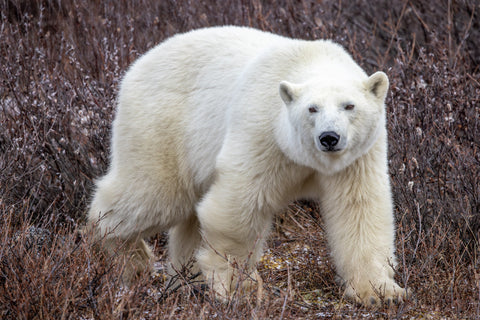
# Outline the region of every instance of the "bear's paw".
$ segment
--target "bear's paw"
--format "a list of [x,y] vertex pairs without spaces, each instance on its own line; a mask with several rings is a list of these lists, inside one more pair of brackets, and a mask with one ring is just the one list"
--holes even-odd
[[403,303],[407,298],[407,291],[399,286],[394,281],[389,279],[382,284],[374,284],[370,282],[364,284],[348,285],[343,295],[348,299],[356,302],[365,306],[377,307],[386,306],[388,307],[397,304]]

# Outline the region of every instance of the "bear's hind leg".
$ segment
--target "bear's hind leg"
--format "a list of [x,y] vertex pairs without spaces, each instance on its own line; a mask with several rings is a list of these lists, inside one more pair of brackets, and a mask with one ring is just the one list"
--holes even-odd
[[124,191],[125,187],[121,184],[114,174],[110,173],[97,182],[97,188],[89,211],[88,226],[94,233],[95,247],[103,251],[110,256],[119,256],[125,259],[125,269],[123,273],[123,279],[126,284],[131,284],[138,275],[152,270],[152,264],[154,256],[152,251],[143,239],[155,233],[159,228],[152,223],[144,225],[143,228],[139,228],[138,220],[147,210],[145,209],[146,205],[144,200],[143,206],[134,204],[143,203],[133,198],[128,199],[125,195],[131,194]]
[[122,277],[125,283],[130,284],[134,279],[143,274],[147,272],[150,273],[153,271],[152,265],[153,266],[154,255],[151,249],[146,242],[142,239],[133,240],[127,241],[122,245],[126,254],[125,269],[123,273]]
[[195,252],[199,248],[202,238],[200,232],[199,222],[195,214],[193,212],[189,218],[177,224],[177,225],[170,229],[169,234],[168,247],[171,264],[169,267],[169,272],[170,276],[174,277],[179,273],[184,275],[186,270],[187,277],[196,282],[201,281],[203,277],[199,275],[200,270],[194,258]]

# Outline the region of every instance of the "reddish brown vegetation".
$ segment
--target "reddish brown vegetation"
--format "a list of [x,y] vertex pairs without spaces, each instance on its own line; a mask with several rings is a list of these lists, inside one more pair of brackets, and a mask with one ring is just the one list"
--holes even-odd
[[[173,1],[48,1],[1,0],[0,5],[0,216],[0,317],[5,319],[34,318],[44,319],[81,318],[115,319],[124,318],[315,318],[376,316],[386,318],[437,317],[480,318],[480,272],[479,268],[480,200],[480,5],[473,1],[321,1]],[[129,64],[142,53],[168,36],[195,28],[225,24],[247,25],[285,35],[307,39],[331,38],[345,46],[369,73],[379,69],[389,73],[391,89],[388,99],[390,146],[390,165],[397,220],[398,281],[413,290],[414,298],[395,308],[372,311],[344,302],[334,280],[335,275],[323,234],[320,212],[308,204],[295,204],[278,219],[265,258],[259,266],[265,284],[266,300],[257,306],[253,298],[235,299],[228,305],[216,303],[208,293],[186,294],[191,283],[178,290],[168,290],[161,278],[153,279],[146,277],[128,291],[121,288],[119,281],[122,265],[92,252],[86,236],[76,235],[84,220],[93,178],[104,172],[108,162],[108,144],[118,82]],[[165,262],[164,237],[158,237],[154,242],[158,256]]]

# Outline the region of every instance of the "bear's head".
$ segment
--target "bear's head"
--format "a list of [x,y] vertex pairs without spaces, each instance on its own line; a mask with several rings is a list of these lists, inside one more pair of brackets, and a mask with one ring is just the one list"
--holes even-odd
[[283,149],[288,149],[288,155],[297,163],[311,167],[326,175],[331,175],[343,169],[368,151],[383,132],[385,127],[385,108],[384,104],[389,84],[386,74],[382,72],[377,72],[369,77],[353,78],[323,77],[300,83],[293,83],[285,81],[280,82],[280,95],[285,105],[288,122],[287,128],[282,129],[288,137],[284,137]]

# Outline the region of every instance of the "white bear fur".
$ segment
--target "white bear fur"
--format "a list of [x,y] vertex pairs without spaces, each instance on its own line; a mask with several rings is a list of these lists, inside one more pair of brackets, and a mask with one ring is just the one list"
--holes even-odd
[[[197,30],[170,38],[138,59],[126,74],[121,86],[113,129],[110,166],[107,174],[97,181],[88,221],[96,226],[97,234],[106,237],[105,250],[114,250],[114,239],[125,241],[124,251],[132,250],[126,275],[149,268],[152,255],[143,239],[169,229],[169,252],[174,269],[178,270],[193,257],[208,282],[221,297],[231,296],[240,276],[231,265],[246,266],[253,277],[259,280],[254,264],[260,259],[273,217],[295,199],[319,200],[337,273],[345,285],[347,297],[366,303],[378,303],[378,293],[389,300],[402,299],[406,293],[393,280],[394,248],[394,225],[391,194],[387,169],[387,141],[384,100],[388,89],[388,79],[384,73],[378,72],[369,77],[340,46],[329,41],[308,41],[291,39],[248,28],[236,27],[219,27]],[[325,131],[336,131],[340,137],[337,153],[322,151],[318,136]],[[346,110],[346,105],[354,105],[354,110]],[[309,107],[315,107],[316,112],[309,112]]]

